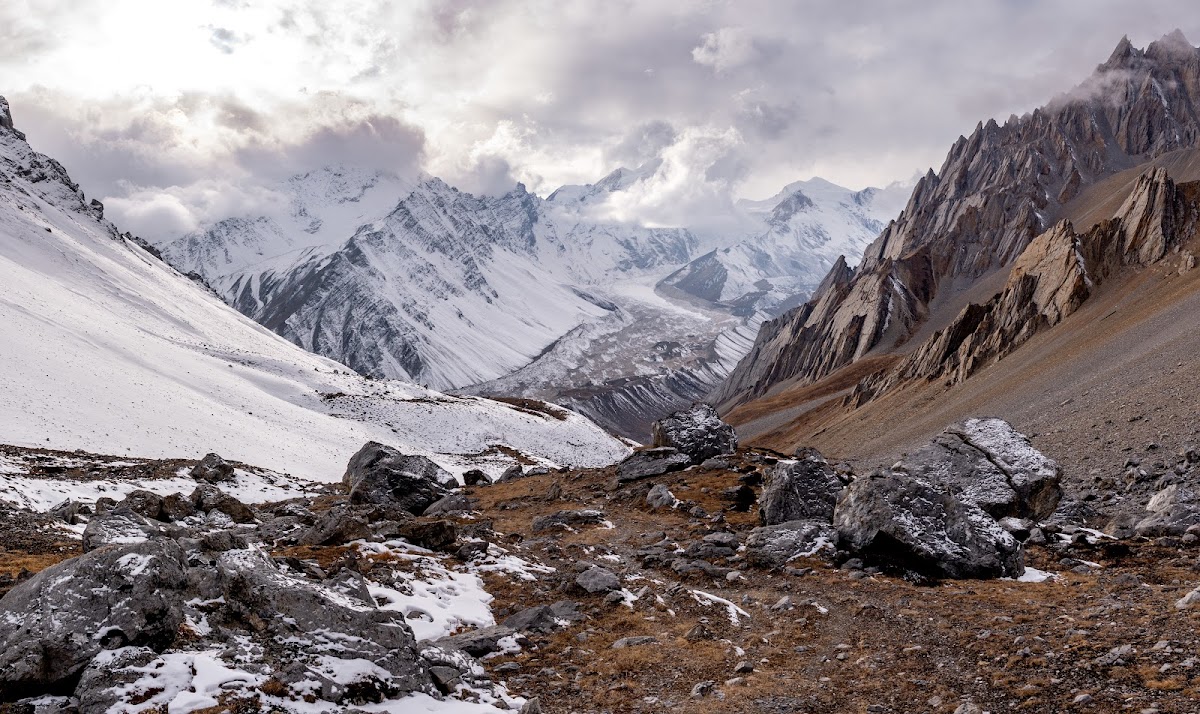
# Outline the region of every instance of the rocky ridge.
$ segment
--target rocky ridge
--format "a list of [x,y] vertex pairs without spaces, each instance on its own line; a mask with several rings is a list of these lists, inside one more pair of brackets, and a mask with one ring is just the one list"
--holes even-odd
[[869,248],[856,271],[836,264],[808,304],[763,325],[754,348],[715,395],[719,403],[732,405],[761,395],[784,381],[813,382],[877,350],[886,351],[905,342],[930,315],[930,305],[941,292],[959,289],[1016,260],[1036,237],[1050,226],[1057,212],[1084,187],[1112,174],[1177,149],[1194,147],[1200,137],[1200,53],[1177,31],[1138,51],[1124,38],[1107,61],[1082,85],[1028,115],[979,124],[971,136],[958,138],[938,173],[931,171],[918,182],[906,207]]
[[1173,254],[1179,261],[1179,268],[1186,270],[1190,254],[1180,255],[1180,246],[1195,234],[1200,211],[1200,183],[1177,186],[1162,168],[1141,177],[1117,214],[1080,235],[1069,221],[1062,221],[1030,243],[1014,263],[1003,290],[985,304],[968,304],[946,328],[938,331],[890,370],[864,378],[846,400],[857,407],[897,386],[915,380],[942,380],[947,386],[964,381],[976,371],[1003,358],[1039,332],[1054,326],[1078,309],[1104,280],[1129,266],[1144,267],[1164,260]]

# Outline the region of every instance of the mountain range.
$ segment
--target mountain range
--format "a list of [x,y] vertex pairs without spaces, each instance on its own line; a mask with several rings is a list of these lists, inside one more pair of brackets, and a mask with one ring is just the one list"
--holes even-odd
[[367,376],[408,380],[438,388],[562,401],[627,437],[644,438],[650,421],[709,393],[743,356],[761,320],[806,297],[838,255],[856,253],[879,232],[905,187],[852,192],[819,179],[792,184],[770,200],[741,202],[737,209],[746,228],[729,237],[683,228],[652,228],[605,219],[605,205],[614,193],[635,190],[655,176],[657,161],[634,169],[618,169],[594,184],[562,186],[543,200],[520,185],[500,196],[473,196],[428,175],[409,181],[388,173],[337,165],[294,177],[274,189],[279,200],[266,215],[228,217],[193,233],[158,244],[165,259],[183,272],[199,276],[233,307],[298,345],[338,361]]

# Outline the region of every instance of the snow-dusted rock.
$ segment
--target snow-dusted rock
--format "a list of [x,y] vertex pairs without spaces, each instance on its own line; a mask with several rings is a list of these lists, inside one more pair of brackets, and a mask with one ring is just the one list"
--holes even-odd
[[120,508],[93,516],[89,521],[82,535],[82,548],[86,553],[107,545],[124,545],[142,542],[155,535],[163,535],[164,531],[161,525],[129,509]]
[[531,526],[533,533],[539,533],[549,530],[561,528],[569,528],[586,525],[595,525],[603,523],[605,519],[605,512],[594,509],[582,509],[580,510],[565,510],[534,518]]
[[455,482],[450,474],[426,457],[405,455],[394,448],[370,441],[352,457],[343,478],[343,485],[347,488],[352,503],[395,504],[416,515],[420,515],[427,507],[447,494],[447,486]]
[[1137,535],[1148,537],[1171,536],[1183,535],[1189,527],[1200,523],[1200,493],[1188,485],[1182,484],[1172,484],[1158,492],[1147,503],[1146,509],[1151,514],[1134,524],[1134,530]]
[[828,522],[816,520],[796,520],[787,522],[759,527],[752,530],[746,539],[745,557],[748,562],[763,567],[780,567],[796,557],[813,556],[832,549],[837,537],[835,530]]
[[145,542],[100,549],[48,568],[0,598],[0,701],[71,686],[90,661],[103,650],[131,646],[145,646],[159,652],[172,643],[183,620],[182,595],[186,582],[183,551],[175,542],[160,537]]
[[927,482],[904,474],[894,474],[858,478],[842,493],[834,512],[833,523],[838,533],[839,546],[856,554],[868,561],[933,577],[963,578],[1014,577],[1023,573],[1023,555],[1017,540],[977,505],[961,501]]
[[652,430],[652,444],[656,447],[671,447],[688,456],[693,464],[698,464],[711,457],[734,453],[738,442],[733,427],[723,421],[711,405],[700,402],[689,409],[676,412],[654,423]]
[[828,462],[816,451],[810,450],[797,460],[785,460],[768,467],[759,501],[760,505],[759,516],[763,525],[772,525],[806,519],[831,520],[837,499],[844,485]]
[[1027,438],[1002,419],[969,419],[962,423],[948,428],[928,445],[903,460],[896,469],[947,489],[962,501],[976,505],[997,519],[1008,516],[1041,520],[1050,516],[1061,498],[1060,467],[1033,447]]

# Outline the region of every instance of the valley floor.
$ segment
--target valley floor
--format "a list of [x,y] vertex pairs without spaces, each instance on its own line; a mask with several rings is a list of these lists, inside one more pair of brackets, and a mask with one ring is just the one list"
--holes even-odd
[[[704,544],[744,539],[758,521],[756,511],[731,501],[731,488],[776,458],[765,451],[743,451],[724,468],[695,468],[616,487],[613,469],[550,473],[464,489],[475,502],[471,516],[439,517],[491,543],[487,559],[468,564],[448,554],[359,541],[326,546],[267,546],[276,560],[315,566],[329,576],[348,567],[376,583],[386,571],[418,592],[456,592],[465,599],[446,601],[433,619],[410,614],[418,637],[505,620],[537,606],[574,601],[582,621],[557,620],[541,631],[527,631],[521,646],[484,659],[484,668],[515,697],[537,697],[545,712],[980,712],[985,711],[1192,712],[1200,692],[1200,612],[1174,606],[1200,580],[1200,549],[1179,538],[1116,540],[1073,526],[1048,527],[1049,544],[1028,548],[1026,580],[959,581],[920,585],[855,565],[835,566],[824,551],[774,570],[751,565],[744,548],[724,557]],[[0,588],[79,551],[75,534],[44,516],[10,508],[5,549],[0,549]],[[50,484],[89,473],[116,482],[122,465],[63,472],[52,453],[5,449],[7,462],[34,466],[27,477]],[[613,572],[621,580],[619,589],[592,595],[580,588],[576,577],[594,566]],[[534,529],[535,518],[590,508],[603,512],[575,525]],[[177,476],[179,462],[139,465],[141,485]],[[673,508],[649,509],[644,498],[652,485],[662,483],[681,501]],[[300,496],[317,515],[345,498],[331,493]],[[472,600],[456,578],[478,576],[490,596]],[[385,591],[398,604],[403,592]]]

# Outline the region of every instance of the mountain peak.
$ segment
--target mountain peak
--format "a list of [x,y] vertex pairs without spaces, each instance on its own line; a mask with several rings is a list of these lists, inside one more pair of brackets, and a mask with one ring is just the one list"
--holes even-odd
[[16,129],[14,125],[9,103],[5,97],[0,96],[0,129],[6,130],[14,133],[19,138],[23,140],[26,136]]
[[1132,44],[1127,35],[1123,35],[1108,59],[1101,67],[1109,69],[1125,65],[1131,59],[1142,54]]
[[1189,56],[1196,53],[1196,49],[1178,28],[1146,46],[1145,55],[1153,59],[1158,59],[1169,57]]

